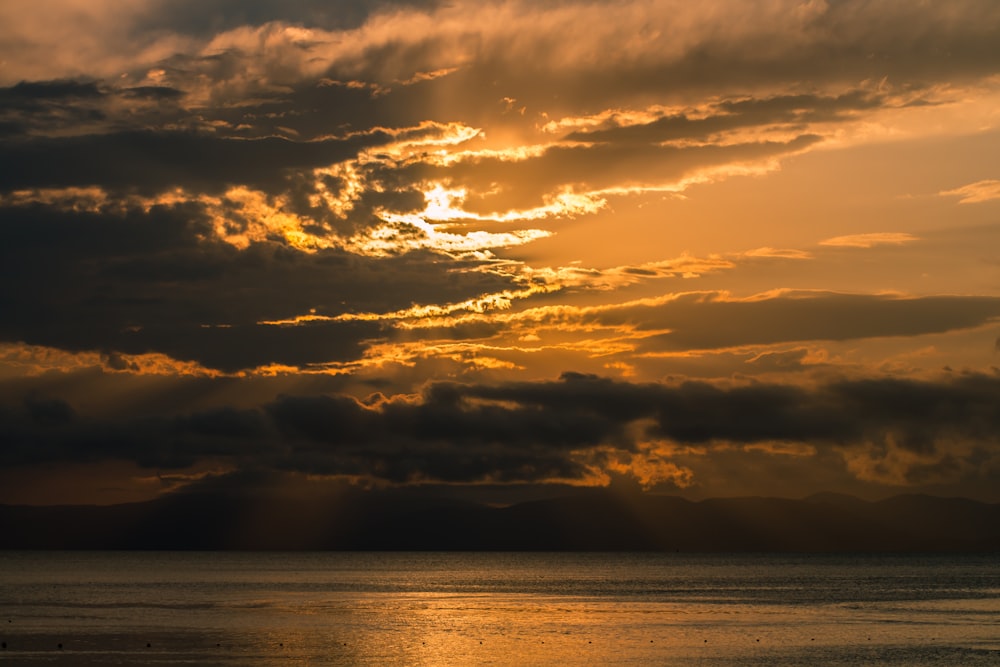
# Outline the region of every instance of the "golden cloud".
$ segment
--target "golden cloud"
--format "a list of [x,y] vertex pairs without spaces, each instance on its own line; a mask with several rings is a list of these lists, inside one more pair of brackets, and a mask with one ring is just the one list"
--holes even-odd
[[1000,180],[983,180],[953,189],[940,192],[940,196],[948,196],[959,197],[959,203],[963,204],[980,203],[997,199],[1000,199]]
[[879,232],[875,233],[866,233],[834,237],[822,241],[818,244],[824,246],[847,248],[870,248],[880,245],[901,245],[920,240],[920,238],[908,233],[890,232]]

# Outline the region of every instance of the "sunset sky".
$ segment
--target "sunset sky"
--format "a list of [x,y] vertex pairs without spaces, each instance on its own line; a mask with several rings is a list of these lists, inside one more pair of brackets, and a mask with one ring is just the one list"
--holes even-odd
[[695,498],[747,495],[798,497],[830,490],[874,499],[912,491],[1000,502],[1000,4],[993,0],[709,0],[473,1],[395,0],[3,0],[0,20],[0,504],[116,503],[149,499],[187,487],[228,483],[414,485],[499,503],[580,486],[621,486]]

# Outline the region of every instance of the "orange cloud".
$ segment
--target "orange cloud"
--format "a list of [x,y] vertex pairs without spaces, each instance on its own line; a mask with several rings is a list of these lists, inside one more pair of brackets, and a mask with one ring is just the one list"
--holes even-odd
[[834,237],[821,241],[818,245],[834,247],[855,248],[869,248],[881,245],[901,245],[920,240],[920,238],[908,233],[881,232],[879,233],[866,233]]
[[942,196],[948,196],[959,197],[959,203],[963,204],[980,203],[993,200],[1000,199],[1000,180],[983,180],[954,189],[943,191],[939,193]]

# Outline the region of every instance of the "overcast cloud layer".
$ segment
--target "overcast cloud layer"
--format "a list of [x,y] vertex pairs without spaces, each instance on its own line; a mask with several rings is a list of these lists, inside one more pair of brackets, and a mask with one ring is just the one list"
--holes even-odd
[[[328,476],[361,484],[596,485],[627,478],[650,490],[702,495],[844,491],[871,496],[919,490],[999,500],[997,406],[1000,357],[1000,178],[995,157],[1000,149],[1000,6],[989,0],[928,3],[837,0],[554,2],[316,1],[10,2],[0,9],[0,481],[18,479],[0,502],[102,502],[149,497],[199,479],[249,470]],[[79,481],[78,493],[27,494],[56,479]]]

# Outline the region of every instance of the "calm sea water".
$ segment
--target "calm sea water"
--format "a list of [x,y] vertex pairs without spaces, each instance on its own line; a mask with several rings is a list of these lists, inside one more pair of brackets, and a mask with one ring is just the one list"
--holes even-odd
[[11,664],[102,665],[144,664],[203,665],[718,665],[1000,665],[1000,564],[996,557],[838,556],[442,553],[58,553],[0,552],[0,663]]

